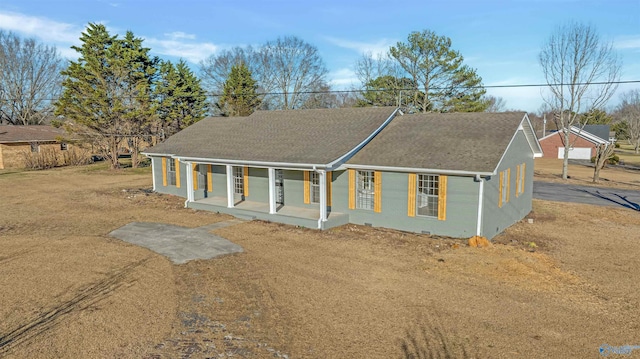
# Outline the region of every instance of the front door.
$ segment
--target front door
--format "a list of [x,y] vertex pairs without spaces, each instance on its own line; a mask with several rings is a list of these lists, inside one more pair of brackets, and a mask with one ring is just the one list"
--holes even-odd
[[277,169],[275,171],[275,177],[276,199],[276,203],[282,205],[284,205],[284,189],[283,170]]

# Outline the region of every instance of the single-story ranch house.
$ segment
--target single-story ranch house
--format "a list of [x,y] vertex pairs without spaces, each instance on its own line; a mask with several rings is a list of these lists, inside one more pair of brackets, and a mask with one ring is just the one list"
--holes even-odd
[[39,125],[16,126],[14,125],[0,125],[0,169],[11,168],[25,168],[25,154],[36,153],[44,151],[50,151],[56,153],[61,153],[68,150],[68,144],[57,140],[67,135],[64,130],[55,128],[51,126]]
[[453,113],[403,114],[399,109],[390,107],[270,111],[258,111],[247,117],[235,118],[206,118],[144,152],[152,159],[154,191],[183,196],[187,207],[313,228],[324,229],[350,223],[456,237],[482,236],[491,238],[529,213],[532,207],[533,159],[543,154],[526,113],[521,112],[499,113]]
[[[605,131],[607,139],[604,139],[587,131],[587,126],[581,128],[574,126],[570,126],[570,136],[569,159],[576,159],[589,160],[596,155],[596,145],[608,144],[608,129]],[[555,158],[560,159],[564,158],[564,135],[560,130],[549,134],[543,137],[539,141],[540,145],[543,151],[543,157],[548,158]]]

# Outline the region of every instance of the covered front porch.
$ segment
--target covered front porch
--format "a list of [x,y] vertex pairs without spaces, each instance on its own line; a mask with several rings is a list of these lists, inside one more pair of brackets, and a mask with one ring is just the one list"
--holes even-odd
[[275,213],[270,213],[270,208],[269,204],[255,201],[241,200],[237,200],[232,208],[227,207],[227,197],[210,197],[187,203],[188,207],[201,210],[213,211],[232,215],[242,218],[263,220],[316,229],[326,229],[331,228],[349,223],[349,215],[344,213],[328,212],[325,221],[320,220],[320,210],[299,207],[287,205],[277,205]]
[[182,160],[186,165],[186,179],[187,199],[185,206],[192,208],[225,213],[244,218],[265,220],[310,228],[325,229],[349,223],[349,214],[331,212],[331,189],[332,177],[331,172],[318,169],[314,166],[310,168],[271,167],[257,165],[243,166],[215,163],[192,162]]

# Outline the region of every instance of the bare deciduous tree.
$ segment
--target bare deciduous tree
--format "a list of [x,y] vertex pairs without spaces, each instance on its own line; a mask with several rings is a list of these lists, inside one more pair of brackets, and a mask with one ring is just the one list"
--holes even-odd
[[599,182],[600,169],[601,170],[609,159],[614,155],[614,151],[615,147],[613,143],[608,143],[606,144],[600,144],[596,146],[596,154],[594,164],[595,164],[593,180],[594,184]]
[[621,101],[616,111],[615,115],[626,124],[625,128],[628,141],[634,146],[634,150],[636,154],[640,152],[640,91],[636,89],[624,93],[621,97]]
[[571,23],[564,26],[558,27],[543,47],[539,55],[539,62],[542,68],[550,93],[544,100],[554,112],[554,119],[563,136],[563,141],[565,148],[562,173],[562,179],[568,179],[568,168],[569,150],[572,145],[570,135],[572,126],[580,126],[581,114],[595,108],[602,108],[616,90],[619,78],[620,62],[611,44],[601,40],[594,27],[578,23]]
[[265,76],[265,83],[280,93],[272,101],[275,108],[286,109],[303,108],[310,96],[309,92],[324,91],[328,88],[326,77],[328,71],[316,47],[294,36],[286,36],[268,42],[260,49],[260,53]]
[[484,99],[488,103],[488,107],[485,110],[485,112],[500,112],[505,111],[506,107],[506,103],[504,99],[502,97],[498,97],[490,95],[488,95],[484,97]]
[[42,124],[49,120],[53,110],[52,101],[57,97],[61,90],[62,77],[61,72],[65,67],[65,62],[58,53],[55,47],[41,44],[34,39],[23,39],[13,33],[0,31],[0,123],[6,123],[14,125],[35,125]]
[[294,36],[285,36],[274,41],[270,41],[256,49],[251,47],[237,48],[214,55],[200,63],[201,74],[205,87],[214,93],[221,94],[225,83],[231,72],[231,68],[242,63],[247,66],[258,85],[257,92],[264,94],[260,108],[267,109],[288,109],[309,107],[312,103],[317,103],[318,96],[312,92],[321,92],[329,89],[326,77],[328,71],[316,47]]

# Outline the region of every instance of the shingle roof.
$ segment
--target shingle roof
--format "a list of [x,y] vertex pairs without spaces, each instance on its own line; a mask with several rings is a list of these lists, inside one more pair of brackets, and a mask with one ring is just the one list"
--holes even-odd
[[583,127],[583,131],[589,132],[589,133],[598,137],[603,140],[608,141],[609,139],[610,125],[586,125]]
[[323,109],[279,111],[257,111],[247,117],[223,118],[217,117],[204,119],[172,136],[162,143],[148,149],[144,152],[151,155],[172,155],[183,157],[241,161],[270,162],[302,164],[328,164],[351,151],[378,129],[395,111],[395,107],[365,108]]
[[497,166],[508,145],[525,116],[525,112],[508,112],[506,113],[433,113],[398,116],[367,145],[360,151],[347,161],[347,165],[357,165],[380,166],[475,172],[492,172]]
[[56,141],[56,138],[65,136],[67,134],[64,130],[55,128],[50,126],[38,125],[21,126],[7,125],[0,125],[0,143],[34,142]]

